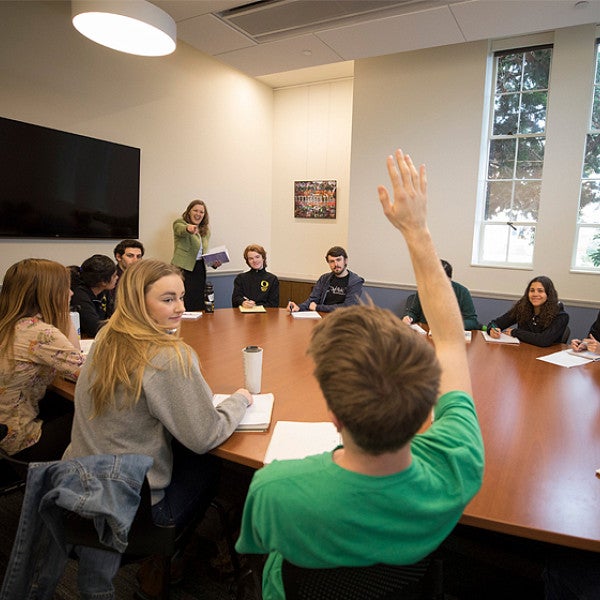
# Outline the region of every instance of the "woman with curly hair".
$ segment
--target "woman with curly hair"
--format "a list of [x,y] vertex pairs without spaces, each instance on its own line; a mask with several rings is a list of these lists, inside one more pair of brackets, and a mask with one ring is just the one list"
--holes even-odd
[[560,342],[567,327],[569,318],[558,298],[557,292],[550,278],[543,276],[538,276],[531,280],[527,286],[524,294],[513,306],[509,311],[493,320],[487,326],[489,335],[497,340],[502,332],[530,344],[542,347],[546,347]]

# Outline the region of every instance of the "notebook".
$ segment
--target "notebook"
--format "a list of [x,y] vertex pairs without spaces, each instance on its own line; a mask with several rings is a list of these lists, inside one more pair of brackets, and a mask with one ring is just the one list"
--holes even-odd
[[266,465],[274,460],[281,460],[298,459],[332,450],[341,444],[341,437],[332,422],[304,422],[278,421],[275,425],[271,439],[263,461]]
[[320,319],[322,318],[320,314],[318,312],[314,311],[300,311],[296,312],[292,312],[291,314],[293,318],[298,319]]
[[[266,394],[252,394],[253,400],[253,404],[247,408],[244,416],[238,425],[235,431],[257,431],[259,432],[266,431],[270,425],[274,401],[274,396],[271,392]],[[226,394],[215,394],[212,401],[215,407],[230,396]]]
[[183,313],[181,318],[185,320],[196,320],[201,317],[203,313],[200,311],[187,311]]
[[498,343],[503,344],[512,344],[517,345],[521,342],[516,338],[502,332],[499,339],[492,338],[487,332],[481,331],[482,334],[486,342]]
[[249,308],[239,305],[239,311],[242,313],[266,313],[266,308],[262,305],[256,305],[253,307]]
[[570,349],[572,350],[568,350],[569,353],[574,355],[575,356],[587,359],[591,361],[596,361],[600,360],[600,355],[588,350],[582,351],[577,352],[577,351]]

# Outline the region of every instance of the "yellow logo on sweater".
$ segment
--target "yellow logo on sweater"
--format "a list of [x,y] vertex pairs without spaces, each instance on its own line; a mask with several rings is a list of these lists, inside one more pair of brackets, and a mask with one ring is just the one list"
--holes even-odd
[[269,286],[269,282],[265,280],[262,280],[260,284],[260,286],[261,292],[265,292],[268,290]]

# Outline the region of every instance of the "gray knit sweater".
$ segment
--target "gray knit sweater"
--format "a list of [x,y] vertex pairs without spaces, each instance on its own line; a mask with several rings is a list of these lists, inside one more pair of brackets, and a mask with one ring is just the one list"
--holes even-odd
[[[153,361],[152,367],[147,367],[143,376],[142,393],[137,403],[130,409],[112,409],[90,420],[93,408],[89,390],[92,372],[93,348],[80,374],[75,391],[75,411],[71,444],[65,452],[64,458],[72,458],[95,454],[118,454],[131,453],[148,455],[155,460],[148,474],[154,504],[164,496],[163,490],[170,484],[173,457],[171,447],[171,441],[173,437],[193,451],[200,454],[210,451],[229,437],[245,413],[247,401],[241,394],[234,394],[214,408],[212,402],[212,392],[201,373],[195,355],[190,377],[182,376],[174,351],[164,350]],[[117,406],[122,404],[124,391],[117,389]]]

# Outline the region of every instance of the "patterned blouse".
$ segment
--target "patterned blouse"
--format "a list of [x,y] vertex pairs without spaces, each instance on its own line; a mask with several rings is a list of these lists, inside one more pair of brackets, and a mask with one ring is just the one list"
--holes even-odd
[[5,451],[11,455],[37,443],[41,435],[42,420],[38,419],[38,403],[45,395],[47,386],[52,382],[57,372],[73,377],[77,374],[85,358],[59,329],[42,321],[40,316],[21,318],[15,325],[14,352],[14,362],[10,363],[6,356],[0,356],[0,422],[8,425],[8,434],[0,444]]

